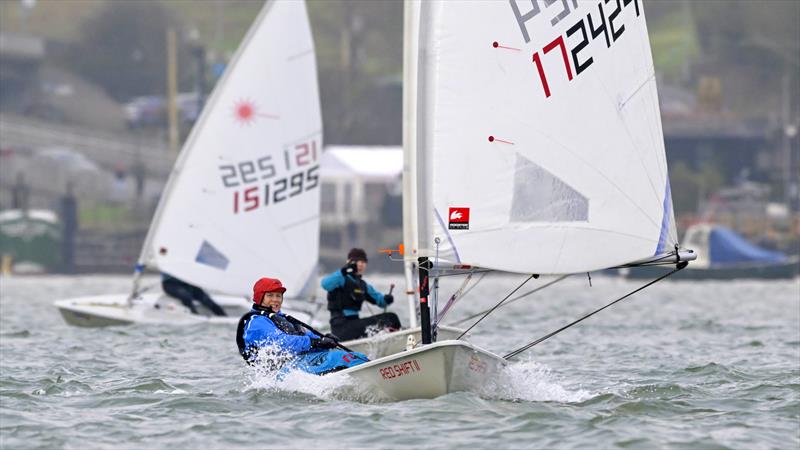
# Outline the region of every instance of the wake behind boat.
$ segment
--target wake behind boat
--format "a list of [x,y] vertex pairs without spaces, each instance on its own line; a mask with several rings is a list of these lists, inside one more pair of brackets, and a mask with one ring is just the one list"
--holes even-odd
[[[83,297],[55,302],[69,324],[96,326],[142,323],[234,323],[248,307],[246,299],[253,281],[266,272],[284,279],[292,288],[286,296],[294,299],[288,307],[292,314],[315,313],[319,306],[313,302],[318,265],[320,192],[319,165],[322,149],[322,127],[314,46],[304,2],[267,2],[251,27],[209,100],[178,157],[148,231],[134,275],[132,293],[97,297]],[[157,295],[143,294],[139,280],[145,269],[164,273],[211,293],[231,318],[206,318],[201,312],[196,318]]]

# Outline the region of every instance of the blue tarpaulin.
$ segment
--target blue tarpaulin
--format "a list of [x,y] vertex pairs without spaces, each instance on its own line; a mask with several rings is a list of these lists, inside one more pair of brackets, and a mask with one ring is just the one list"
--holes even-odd
[[787,261],[787,256],[779,252],[764,249],[749,242],[743,237],[730,229],[723,227],[717,226],[710,232],[709,245],[709,249],[710,261],[712,265],[734,265],[746,263],[781,263]]

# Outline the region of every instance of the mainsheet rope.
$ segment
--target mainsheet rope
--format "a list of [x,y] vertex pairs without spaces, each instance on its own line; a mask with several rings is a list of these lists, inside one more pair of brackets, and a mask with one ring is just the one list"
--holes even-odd
[[600,308],[544,336],[509,353],[502,358],[508,360],[542,342],[584,320],[601,311],[658,282],[670,276],[686,267],[689,263],[686,261],[678,263],[675,269],[664,275],[652,281]]
[[[564,275],[543,285],[509,300],[502,305],[506,306],[516,301],[524,298],[535,293],[553,285],[561,281],[570,275]],[[452,325],[455,326],[473,319],[482,315],[486,313],[491,310],[485,310],[459,320],[453,323]]]
[[488,310],[485,314],[457,337],[456,340],[460,339],[492,312],[505,302],[512,295],[521,288],[529,281],[534,278],[538,278],[540,276],[536,274],[532,274],[524,281],[493,307]]

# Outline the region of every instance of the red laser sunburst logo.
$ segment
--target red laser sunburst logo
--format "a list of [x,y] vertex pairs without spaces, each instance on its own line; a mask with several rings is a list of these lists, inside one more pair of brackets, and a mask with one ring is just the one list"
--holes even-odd
[[261,117],[271,119],[279,119],[279,116],[273,114],[263,113],[259,112],[254,102],[248,99],[240,99],[234,105],[234,117],[236,121],[243,125],[249,126],[255,122],[256,117]]

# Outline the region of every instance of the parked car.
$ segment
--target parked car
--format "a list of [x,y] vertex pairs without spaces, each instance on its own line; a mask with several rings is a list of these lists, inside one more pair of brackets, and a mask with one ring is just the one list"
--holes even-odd
[[183,124],[193,124],[199,116],[201,110],[200,107],[198,93],[191,92],[193,93],[183,93],[176,96],[176,104],[178,111],[179,121]]
[[164,126],[166,123],[167,114],[165,101],[162,97],[154,96],[144,96],[134,98],[124,106],[127,126],[132,129],[145,127]]
[[95,162],[88,158],[83,154],[67,147],[47,147],[37,151],[33,157],[34,161],[46,161],[54,164],[60,168],[66,169],[71,172],[81,172],[98,173],[102,170]]
[[[162,127],[167,125],[168,116],[166,100],[162,97],[156,96],[144,96],[135,98],[125,105],[125,109],[126,119],[128,127],[132,129],[150,127]],[[182,124],[193,124],[198,118],[200,111],[197,93],[191,92],[189,93],[181,93],[176,96],[176,104],[178,115],[178,121]]]

